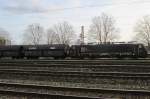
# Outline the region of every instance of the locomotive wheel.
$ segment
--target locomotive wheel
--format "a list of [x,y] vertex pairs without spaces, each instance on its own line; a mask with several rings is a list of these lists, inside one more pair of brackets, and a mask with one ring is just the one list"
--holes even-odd
[[121,60],[125,58],[126,57],[120,56],[116,56],[116,58]]
[[82,56],[78,57],[81,59],[84,59],[84,57]]
[[30,59],[30,57],[26,57],[26,59]]
[[54,57],[55,60],[56,58],[56,60],[60,58],[58,57]]

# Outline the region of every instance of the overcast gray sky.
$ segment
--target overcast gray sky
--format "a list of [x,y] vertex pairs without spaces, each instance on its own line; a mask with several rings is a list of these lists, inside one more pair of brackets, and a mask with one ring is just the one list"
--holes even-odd
[[75,27],[76,33],[80,33],[80,26],[83,25],[85,26],[85,31],[86,33],[89,28],[89,26],[91,22],[91,20],[94,16],[98,16],[103,12],[113,16],[116,20],[116,24],[119,29],[120,27],[120,37],[119,41],[131,41],[134,36],[133,28],[138,20],[143,16],[148,15],[150,15],[150,0],[0,0],[0,27],[3,28],[8,31],[13,39],[13,41],[17,43],[17,44],[21,43],[22,35],[27,25],[34,23],[39,23],[46,29],[54,24],[59,23],[57,22],[67,21]]

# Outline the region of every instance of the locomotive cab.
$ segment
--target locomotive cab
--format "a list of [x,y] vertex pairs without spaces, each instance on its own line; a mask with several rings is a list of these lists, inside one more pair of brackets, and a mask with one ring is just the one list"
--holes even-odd
[[147,57],[147,51],[143,44],[138,44],[138,57],[143,58]]

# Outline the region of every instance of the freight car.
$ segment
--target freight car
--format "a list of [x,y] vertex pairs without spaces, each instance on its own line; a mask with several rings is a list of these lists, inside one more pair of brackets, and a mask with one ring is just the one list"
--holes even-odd
[[72,45],[70,51],[70,53],[71,57],[86,58],[84,57],[93,58],[108,57],[125,58],[123,57],[136,58],[143,58],[147,57],[147,52],[144,46],[142,45],[144,44],[98,44],[94,45]]
[[0,58],[6,57],[17,58],[22,58],[22,52],[21,54],[22,50],[22,47],[19,45],[14,45],[8,46],[10,45],[1,45],[0,48]]
[[56,59],[59,58],[64,58],[68,55],[66,54],[67,52],[67,48],[68,50],[69,46],[64,44],[53,44],[49,45],[26,45],[22,46],[23,50],[22,49],[24,56],[24,57],[29,58],[27,59],[32,58],[47,57],[52,57]]
[[64,44],[52,44],[50,45],[14,45],[0,46],[0,58],[6,57],[13,58],[22,58],[31,59],[35,58],[33,59],[38,59],[40,57],[52,57],[56,59],[59,58],[63,58],[67,57],[67,53],[66,55],[68,48],[69,50],[69,46]]
[[144,58],[147,56],[147,52],[145,48],[142,44],[104,44],[86,45],[72,45],[70,48],[68,45],[62,44],[53,44],[49,45],[14,45],[0,46],[0,58],[6,57],[17,58],[25,58],[29,59],[34,58],[38,59],[40,57],[54,57],[52,58],[56,59],[60,58],[63,59],[67,57],[74,58],[74,57],[79,58],[99,58],[108,57],[115,58],[113,57],[122,58],[126,57],[133,58]]

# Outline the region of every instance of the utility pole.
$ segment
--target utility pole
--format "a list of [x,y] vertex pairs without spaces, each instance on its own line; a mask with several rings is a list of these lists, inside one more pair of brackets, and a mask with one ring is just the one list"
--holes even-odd
[[84,26],[81,26],[81,30],[80,39],[81,40],[80,43],[82,45],[84,45]]

